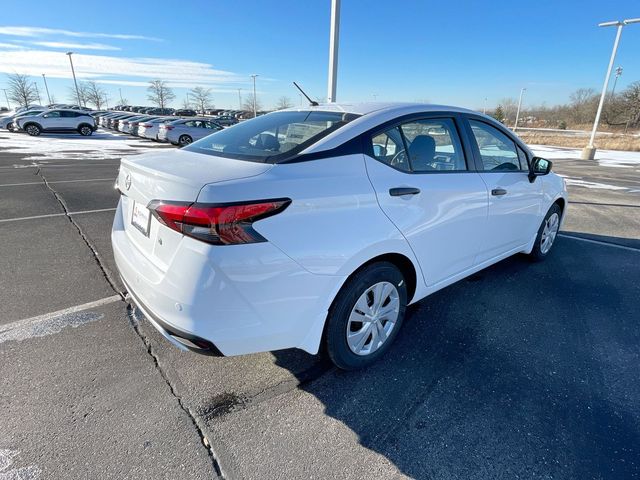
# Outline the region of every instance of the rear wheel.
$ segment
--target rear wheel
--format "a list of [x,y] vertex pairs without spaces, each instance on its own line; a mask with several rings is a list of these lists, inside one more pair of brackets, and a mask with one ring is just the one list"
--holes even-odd
[[83,136],[88,136],[92,135],[93,131],[93,129],[88,125],[81,125],[78,129],[79,133]]
[[39,136],[41,133],[41,128],[39,125],[35,124],[27,124],[29,125],[25,126],[25,131],[31,136]]
[[189,135],[181,135],[178,140],[179,146],[185,146],[191,144],[193,140],[192,139]]
[[341,369],[350,370],[366,367],[384,355],[391,346],[401,327],[405,314],[407,299],[407,287],[401,272],[393,264],[386,262],[378,262],[367,266],[352,276],[339,292],[329,312],[325,338],[326,348],[330,358]]
[[562,212],[560,207],[556,202],[548,211],[538,231],[533,249],[530,255],[530,258],[535,261],[541,261],[549,254],[557,236],[559,230],[561,214]]

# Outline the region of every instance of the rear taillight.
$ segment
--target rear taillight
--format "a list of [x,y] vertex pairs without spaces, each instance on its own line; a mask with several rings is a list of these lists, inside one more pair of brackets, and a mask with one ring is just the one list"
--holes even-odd
[[153,127],[152,126],[152,124],[141,124],[140,126],[147,128]]
[[158,200],[151,201],[148,206],[154,216],[164,225],[183,234],[214,245],[227,245],[253,243],[267,241],[264,237],[254,230],[252,224],[257,221],[281,212],[291,203],[291,199],[276,199],[272,200],[222,204],[205,204],[181,202],[165,202]]
[[167,130],[171,130],[175,128],[174,126],[170,126],[169,125],[161,127],[164,128]]

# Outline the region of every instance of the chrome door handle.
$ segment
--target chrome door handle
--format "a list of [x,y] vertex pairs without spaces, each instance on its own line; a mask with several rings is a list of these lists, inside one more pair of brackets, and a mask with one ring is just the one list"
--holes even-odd
[[491,189],[491,195],[496,196],[501,196],[506,194],[507,192],[508,191],[502,188]]
[[398,187],[394,188],[391,188],[388,193],[392,196],[415,195],[420,193],[420,189],[413,187]]

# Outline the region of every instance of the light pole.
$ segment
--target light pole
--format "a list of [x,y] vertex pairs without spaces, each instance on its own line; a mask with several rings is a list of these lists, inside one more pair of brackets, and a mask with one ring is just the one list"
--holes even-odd
[[81,101],[78,87],[74,68],[73,64],[72,57],[73,52],[67,52],[66,54],[69,58],[70,63],[76,91],[78,102],[78,106],[82,106],[82,102]]
[[121,88],[119,88],[119,95],[121,102],[121,106],[124,103],[122,95]]
[[238,90],[239,109],[242,109],[242,105],[241,88],[236,89]]
[[618,78],[621,76],[623,69],[621,66],[618,66],[615,71],[614,83],[613,86],[611,94],[612,99],[615,94],[615,91],[617,83]]
[[524,91],[526,91],[526,88],[522,88],[520,94],[518,106],[516,116],[514,127],[514,132],[516,131],[518,123],[520,111],[521,108]]
[[7,106],[10,110],[10,105],[7,93],[7,89],[3,89],[4,92],[7,105]]
[[601,114],[607,90],[608,84],[615,59],[623,27],[629,24],[640,22],[640,18],[635,18],[633,19],[627,19],[620,21],[613,21],[601,23],[597,26],[603,27],[616,26],[617,30],[613,48],[604,82],[603,88],[600,99],[589,143],[583,150],[582,152],[581,159],[590,160],[594,159],[596,151],[594,144],[595,137]]
[[249,76],[251,76],[253,80],[253,106],[254,118],[258,117],[257,116],[257,108],[256,89],[256,80],[257,74],[253,74]]
[[485,97],[484,100],[483,110],[483,114],[486,114],[487,101],[487,97]]
[[331,9],[330,39],[329,50],[328,90],[327,96],[327,100],[330,104],[336,101],[337,74],[338,64],[339,29],[340,17],[340,0],[332,0]]
[[42,76],[43,78],[46,91],[49,104],[51,104],[51,98],[49,92],[47,83],[45,74],[43,72]]

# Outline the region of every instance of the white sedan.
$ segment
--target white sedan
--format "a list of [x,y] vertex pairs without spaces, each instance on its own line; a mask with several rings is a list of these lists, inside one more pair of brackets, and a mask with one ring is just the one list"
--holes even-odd
[[234,355],[296,347],[316,354],[322,342],[335,365],[348,370],[368,365],[388,350],[402,325],[407,305],[520,251],[539,261],[549,254],[566,210],[567,194],[563,179],[551,172],[551,162],[535,156],[517,136],[490,117],[464,109],[428,104],[371,104],[331,104],[284,110],[261,116],[213,134],[178,151],[161,151],[123,159],[117,183],[121,196],[113,225],[112,240],[116,264],[133,302],[168,340],[181,349],[216,355]]

